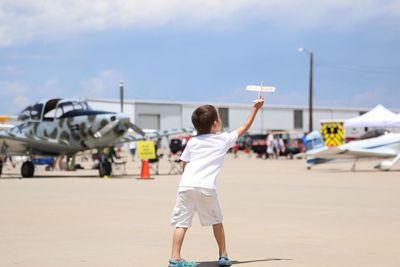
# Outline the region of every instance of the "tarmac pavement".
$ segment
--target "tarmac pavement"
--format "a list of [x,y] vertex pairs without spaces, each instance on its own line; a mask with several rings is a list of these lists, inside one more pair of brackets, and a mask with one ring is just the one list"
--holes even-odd
[[[227,248],[234,265],[240,267],[264,266],[307,267],[348,266],[379,267],[400,266],[400,167],[398,163],[391,172],[383,172],[373,169],[375,162],[360,162],[356,172],[350,172],[351,162],[326,165],[307,171],[303,160],[264,160],[241,155],[236,159],[228,154],[217,185],[222,208],[227,241]],[[61,266],[132,266],[165,267],[170,256],[173,229],[169,224],[169,217],[174,205],[179,175],[167,175],[170,166],[166,159],[161,159],[160,172],[153,180],[137,180],[140,170],[138,161],[129,164],[127,176],[117,176],[107,179],[97,178],[97,171],[87,170],[72,172],[52,172],[38,171],[35,178],[18,179],[19,169],[14,170],[6,169],[0,183],[0,266]],[[211,227],[201,227],[196,216],[193,225],[188,232],[183,247],[183,257],[199,262],[201,267],[217,266],[217,246],[214,240]]]

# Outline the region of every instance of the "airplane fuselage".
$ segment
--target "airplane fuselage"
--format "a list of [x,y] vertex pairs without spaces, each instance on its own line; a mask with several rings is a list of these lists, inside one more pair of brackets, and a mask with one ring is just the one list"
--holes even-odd
[[[0,140],[0,152],[4,154],[33,154],[50,155],[71,154],[88,149],[106,147],[114,145],[127,132],[129,119],[125,114],[109,113],[102,112],[101,114],[84,115],[80,115],[46,121],[26,121],[12,128],[5,131],[5,134],[16,139],[20,139],[24,138],[28,141],[24,144],[13,140]],[[96,133],[111,123],[113,123],[112,127],[100,137],[95,137]]]

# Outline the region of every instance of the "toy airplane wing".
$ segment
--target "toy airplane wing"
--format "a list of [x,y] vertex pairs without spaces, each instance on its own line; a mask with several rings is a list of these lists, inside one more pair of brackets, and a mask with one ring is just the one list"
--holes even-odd
[[247,87],[246,85],[246,90],[250,91],[263,92],[275,92],[275,90],[276,88],[272,86],[260,86],[252,85],[248,85]]

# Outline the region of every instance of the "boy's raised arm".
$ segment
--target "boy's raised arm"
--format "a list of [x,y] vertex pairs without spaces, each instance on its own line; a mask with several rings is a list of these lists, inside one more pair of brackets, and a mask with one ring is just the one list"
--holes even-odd
[[250,127],[251,126],[258,111],[263,105],[264,103],[264,99],[261,97],[256,100],[248,117],[243,125],[237,129],[238,135],[239,137],[243,135]]

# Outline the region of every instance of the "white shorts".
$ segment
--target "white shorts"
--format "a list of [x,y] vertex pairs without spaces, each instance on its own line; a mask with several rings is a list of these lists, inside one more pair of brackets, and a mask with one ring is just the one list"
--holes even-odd
[[178,227],[187,228],[191,227],[193,217],[195,212],[197,211],[202,226],[208,226],[221,223],[223,218],[216,192],[215,190],[211,190],[200,188],[194,188],[187,190],[178,192],[177,197],[176,204],[173,210],[170,221],[172,226]]

